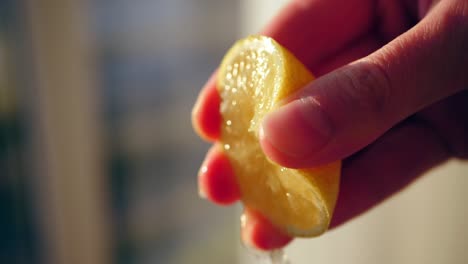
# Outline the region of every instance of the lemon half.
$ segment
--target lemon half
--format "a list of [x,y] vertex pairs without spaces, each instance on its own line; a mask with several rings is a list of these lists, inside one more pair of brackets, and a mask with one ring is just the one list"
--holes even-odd
[[250,36],[235,43],[225,56],[220,67],[217,86],[221,99],[220,111],[222,116],[221,144],[233,167],[240,189],[242,202],[248,207],[261,213],[280,229],[291,236],[302,236],[307,237],[320,235],[327,230],[333,213],[338,193],[341,162],[337,161],[320,167],[308,169],[291,169],[280,166],[266,158],[259,144],[258,135],[259,126],[265,114],[277,107],[278,102],[313,80],[313,76],[301,62],[290,52],[272,39],[264,36]]

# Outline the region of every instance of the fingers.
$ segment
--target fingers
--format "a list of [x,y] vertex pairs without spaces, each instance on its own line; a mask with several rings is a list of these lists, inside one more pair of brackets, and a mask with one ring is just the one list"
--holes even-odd
[[198,179],[200,196],[204,197],[217,204],[222,205],[229,205],[239,200],[240,198],[240,193],[236,178],[228,158],[221,150],[218,145],[213,145],[209,151],[203,163],[199,173]]
[[[199,185],[200,195],[219,205],[230,205],[240,199],[240,193],[233,170],[228,159],[219,146],[215,145],[209,151],[199,173]],[[263,250],[269,250],[282,247],[290,242],[292,238],[284,234],[259,213],[253,210],[246,208],[241,219],[241,232],[243,241],[249,246]]]
[[264,152],[273,160],[286,167],[310,167],[344,158],[369,144],[397,123],[426,106],[457,92],[468,86],[468,76],[465,71],[468,66],[468,54],[465,50],[468,45],[468,8],[461,9],[466,13],[457,14],[460,10],[454,10],[449,4],[461,1],[445,1],[436,6],[422,22],[381,49],[366,57],[317,79],[294,96],[292,101],[267,116],[263,122],[263,135],[261,142]]
[[372,145],[352,158],[344,161],[340,187],[340,192],[331,226],[335,227],[368,210],[403,188],[427,170],[439,164],[448,158],[448,153],[433,129],[416,122],[412,122],[393,129]]
[[[219,205],[230,205],[240,199],[240,193],[233,170],[228,159],[219,146],[215,145],[209,151],[199,173],[199,187],[200,195]],[[259,213],[247,208],[244,213],[241,219],[241,232],[243,241],[249,246],[263,250],[269,250],[283,247],[293,239],[284,234]]]
[[265,250],[269,250],[281,248],[291,242],[292,238],[284,234],[278,229],[272,225],[269,221],[260,214],[252,209],[246,208],[241,218],[241,235],[244,242],[249,246],[253,247],[257,249]]
[[219,111],[220,103],[220,97],[218,92],[216,88],[216,71],[210,78],[203,88],[198,97],[194,107],[192,111],[192,125],[197,133],[203,138],[208,141],[213,141],[218,140],[220,136],[221,122],[221,115]]
[[[234,184],[236,184],[232,170],[226,158],[219,148],[213,147],[209,152],[199,174],[199,186],[201,195],[217,204],[226,205],[236,202],[239,198],[239,194]],[[242,230],[242,236],[246,244],[256,248],[267,250],[281,247],[288,243],[291,239],[273,226],[261,215],[250,210],[246,210]],[[216,133],[204,132],[204,130],[213,131],[208,124],[212,124],[210,117],[212,110],[220,106],[213,107],[213,105],[219,104],[219,97],[214,96],[209,94],[216,90],[212,77],[205,86],[196,105],[193,116],[193,120],[194,124],[200,123],[200,125],[193,125],[200,130],[202,135],[207,134],[212,135]],[[370,53],[380,45],[377,40],[371,37],[365,37],[347,50],[343,51],[334,58],[328,60],[317,68],[322,72],[328,71],[355,59],[366,55]],[[211,136],[210,140],[216,140],[219,136]],[[210,100],[215,102],[206,102]]]

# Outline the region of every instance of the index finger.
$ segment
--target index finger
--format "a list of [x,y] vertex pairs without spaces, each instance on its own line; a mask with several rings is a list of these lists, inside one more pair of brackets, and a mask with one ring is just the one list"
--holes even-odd
[[204,86],[201,91],[193,108],[192,113],[192,124],[196,132],[203,138],[208,141],[215,141],[219,139],[220,133],[221,115],[219,111],[220,103],[220,97],[218,92],[216,86],[217,71],[215,71]]

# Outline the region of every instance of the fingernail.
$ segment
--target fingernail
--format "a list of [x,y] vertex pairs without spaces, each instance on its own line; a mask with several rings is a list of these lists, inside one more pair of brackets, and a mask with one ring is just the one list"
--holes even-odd
[[203,191],[205,190],[199,189],[198,192],[199,197],[203,199],[207,199],[207,196],[205,192]]
[[317,152],[325,146],[331,138],[332,130],[331,122],[320,107],[319,103],[310,96],[305,98],[296,100],[279,108],[265,117],[262,124],[259,135],[260,139],[268,142],[274,149],[291,158],[304,158]]

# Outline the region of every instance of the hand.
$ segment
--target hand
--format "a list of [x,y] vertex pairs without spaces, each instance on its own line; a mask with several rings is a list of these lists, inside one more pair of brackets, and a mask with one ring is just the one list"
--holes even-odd
[[[262,125],[264,135],[260,140],[263,150],[269,158],[286,167],[299,168],[311,167],[343,158],[343,168],[340,194],[332,223],[335,227],[364,212],[400,190],[428,170],[450,158],[468,159],[468,0],[429,1],[361,0],[340,1],[336,0],[291,1],[271,22],[262,33],[272,37],[293,52],[319,78],[291,97],[290,102],[266,116]],[[235,178],[224,155],[214,147],[208,154],[204,163],[210,173],[200,173],[200,191],[215,203],[228,204],[240,199]],[[201,136],[211,141],[219,139],[220,128],[219,99],[215,86],[216,72],[204,87],[193,110],[193,124]],[[248,244],[264,249],[270,249],[283,246],[291,240],[277,230],[261,216],[246,210],[249,216],[241,235]]]

